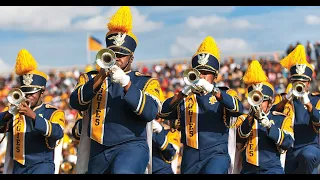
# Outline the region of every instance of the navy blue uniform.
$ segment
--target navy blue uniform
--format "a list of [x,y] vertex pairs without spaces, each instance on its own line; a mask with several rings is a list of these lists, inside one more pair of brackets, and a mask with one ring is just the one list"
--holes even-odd
[[98,71],[92,71],[80,76],[78,84],[70,96],[70,106],[79,111],[85,111],[88,115],[90,120],[88,130],[88,134],[91,139],[90,156],[88,168],[88,173],[136,173],[140,174],[144,173],[149,157],[149,150],[146,138],[146,124],[154,119],[161,108],[161,104],[159,100],[159,95],[161,90],[158,80],[142,74],[138,72],[126,72],[130,77],[131,81],[131,85],[128,91],[124,94],[124,88],[120,84],[111,82],[109,78],[107,78],[96,93],[93,89],[94,78]]
[[[32,109],[36,114],[36,119],[32,120],[31,118],[21,115],[16,115],[13,119],[8,122],[9,128],[8,130],[11,135],[12,139],[10,155],[14,160],[13,174],[54,174],[55,170],[54,157],[54,149],[57,141],[62,139],[63,135],[63,131],[65,126],[65,121],[64,112],[50,105],[46,104],[42,104]],[[0,126],[4,126],[8,123],[3,121],[3,118],[7,111],[3,111],[5,112],[0,113]]]
[[284,152],[292,146],[294,140],[293,137],[292,121],[291,117],[285,115],[274,111],[269,113],[268,117],[272,124],[269,130],[264,127],[258,123],[258,120],[254,119],[252,125],[246,117],[248,116],[246,115],[239,116],[239,120],[244,122],[237,128],[237,142],[243,143],[244,145],[242,153],[242,167],[241,174],[284,174],[284,170],[281,164],[280,157],[280,153]]
[[173,146],[169,141],[168,137],[167,137],[169,130],[165,130],[163,129],[159,134],[155,133],[153,133],[152,149],[152,174],[173,174],[172,165],[171,167],[171,162],[175,157],[175,155],[177,155],[175,148]]
[[170,120],[179,118],[181,126],[181,141],[184,145],[181,169],[181,174],[189,173],[193,174],[202,173],[206,174],[227,173],[230,162],[230,157],[228,153],[228,143],[229,123],[231,117],[236,117],[242,113],[243,109],[242,103],[237,99],[237,94],[234,90],[225,88],[220,88],[222,96],[222,100],[218,101],[211,93],[201,96],[197,94],[194,94],[184,98],[183,102],[175,109],[171,112],[169,103],[171,102],[172,98],[167,99],[164,103],[161,115],[162,118]]

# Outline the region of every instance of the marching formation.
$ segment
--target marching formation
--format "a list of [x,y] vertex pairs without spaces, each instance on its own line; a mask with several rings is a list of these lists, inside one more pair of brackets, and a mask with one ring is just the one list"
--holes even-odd
[[[213,37],[207,36],[190,59],[191,67],[183,73],[185,85],[182,90],[171,97],[165,98],[158,79],[131,69],[135,50],[138,46],[138,39],[132,31],[132,16],[129,7],[123,6],[113,15],[107,25],[108,31],[105,37],[106,47],[97,53],[94,70],[81,74],[69,98],[69,106],[78,112],[79,116],[72,129],[72,134],[79,142],[75,170],[76,174],[318,174],[320,159],[319,131],[320,127],[320,93],[309,91],[314,69],[307,60],[304,46],[299,45],[279,63],[290,72],[290,82],[285,92],[277,95],[272,84],[268,82],[268,78],[259,61],[253,59],[241,80],[246,84],[246,98],[250,105],[249,113],[244,111],[244,107],[235,90],[228,87],[216,86],[220,68],[220,54],[218,46]],[[36,61],[28,50],[22,49],[17,54],[15,72],[19,77],[20,88],[11,89],[7,98],[10,104],[0,115],[0,132],[8,136],[4,170],[4,174],[58,174],[61,165],[67,166],[66,162],[61,164],[60,157],[66,124],[64,111],[42,101],[48,77],[45,73],[38,70]],[[169,126],[162,122],[169,122]]]

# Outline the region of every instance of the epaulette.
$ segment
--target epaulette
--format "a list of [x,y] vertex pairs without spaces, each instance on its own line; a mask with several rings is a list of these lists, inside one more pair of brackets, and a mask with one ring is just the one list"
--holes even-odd
[[151,77],[151,75],[149,74],[143,74],[137,71],[136,73],[135,71],[135,75],[138,76],[146,76]]
[[280,112],[276,111],[272,111],[272,114],[275,115],[281,115],[286,117],[287,115],[284,114]]
[[230,89],[229,87],[224,86],[222,87],[217,87],[221,90],[222,90],[226,91]]
[[319,96],[320,94],[320,92],[314,92],[310,94],[313,96]]
[[45,104],[45,108],[51,109],[49,108],[54,109],[58,109],[58,108],[49,104]]

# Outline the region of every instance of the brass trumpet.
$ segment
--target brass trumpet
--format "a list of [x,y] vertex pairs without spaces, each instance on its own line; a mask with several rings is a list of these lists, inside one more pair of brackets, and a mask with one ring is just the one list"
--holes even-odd
[[9,110],[7,111],[11,114],[15,115],[18,111],[18,109],[16,107],[20,105],[23,102],[27,102],[28,105],[30,106],[30,105],[26,100],[25,93],[24,93],[18,88],[14,88],[10,90],[7,97],[8,102],[11,104]]
[[19,105],[23,102],[26,101],[25,94],[26,93],[24,93],[18,88],[14,88],[10,90],[8,94],[7,99],[10,104],[18,106]]
[[106,69],[110,69],[112,66],[116,64],[116,55],[114,51],[110,49],[106,48],[102,49],[97,53],[96,58],[96,62],[101,68]]
[[205,91],[202,88],[194,86],[194,83],[200,79],[200,75],[201,75],[199,71],[198,70],[193,68],[188,68],[190,69],[185,70],[183,74],[183,78],[185,83],[187,84],[185,85],[192,86],[194,90],[199,92],[201,93]]
[[298,97],[302,97],[305,91],[305,89],[306,85],[304,83],[300,82],[295,82],[292,86],[292,92],[294,96]]
[[252,106],[259,106],[263,101],[263,93],[261,91],[257,90],[255,90],[251,91],[248,95],[248,103]]

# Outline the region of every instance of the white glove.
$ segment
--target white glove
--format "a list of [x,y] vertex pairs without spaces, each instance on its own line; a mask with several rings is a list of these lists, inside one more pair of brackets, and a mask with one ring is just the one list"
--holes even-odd
[[266,117],[263,117],[260,121],[260,125],[268,129],[270,128],[272,124],[268,118],[269,117],[264,116]]
[[16,115],[18,112],[18,106],[14,105],[11,104],[9,107],[9,108],[8,112],[13,115]]
[[192,92],[192,86],[186,86],[182,89],[181,93],[182,91],[182,95],[183,94],[187,96],[189,96]]
[[199,79],[196,83],[195,81],[195,86],[202,87],[205,91],[210,92],[212,92],[214,88],[214,85],[210,83],[204,79]]
[[291,88],[289,91],[285,96],[285,98],[289,101],[291,101],[293,96],[293,91]]
[[154,120],[152,122],[152,126],[153,132],[158,134],[159,133],[161,132],[163,128],[161,124]]
[[309,103],[310,101],[309,96],[308,98],[308,94],[306,91],[301,98],[300,101],[301,99],[301,101],[304,105]]
[[249,113],[250,114],[254,115],[254,118],[259,119],[261,119],[263,115],[262,115],[260,106],[250,106]]
[[125,87],[130,81],[130,76],[126,75],[122,69],[119,66],[115,65],[114,65],[110,68],[111,72],[111,78],[112,82],[118,83],[123,87]]

